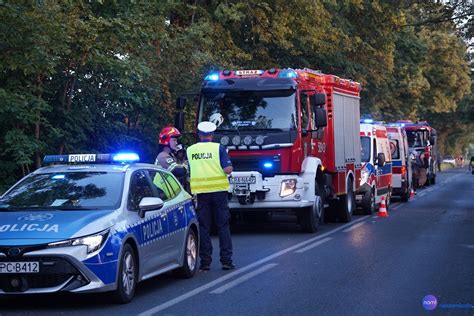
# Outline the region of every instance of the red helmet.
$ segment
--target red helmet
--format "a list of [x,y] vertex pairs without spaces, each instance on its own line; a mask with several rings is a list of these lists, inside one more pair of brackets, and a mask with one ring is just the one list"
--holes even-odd
[[181,136],[181,134],[177,128],[173,127],[166,127],[160,132],[159,137],[159,144],[164,145],[169,145],[171,137],[172,138],[177,138]]

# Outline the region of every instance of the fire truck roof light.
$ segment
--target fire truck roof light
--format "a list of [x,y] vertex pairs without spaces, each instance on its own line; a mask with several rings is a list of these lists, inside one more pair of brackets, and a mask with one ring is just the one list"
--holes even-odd
[[207,75],[206,76],[204,80],[209,81],[215,81],[219,80],[219,73],[215,72],[212,72]]
[[298,76],[298,75],[295,70],[289,69],[284,69],[280,71],[278,75],[279,78],[297,78]]

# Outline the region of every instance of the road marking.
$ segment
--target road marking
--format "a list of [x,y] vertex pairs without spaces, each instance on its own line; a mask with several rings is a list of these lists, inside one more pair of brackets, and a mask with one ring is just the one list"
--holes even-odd
[[377,219],[379,217],[376,215],[371,217],[374,219]]
[[390,210],[395,210],[399,208],[401,205],[402,207],[402,204],[398,204],[394,206],[392,206],[391,205]]
[[155,314],[202,292],[235,276],[253,268],[274,259],[294,250],[333,234],[361,221],[366,220],[369,216],[363,216],[363,217],[345,225],[334,229],[319,236],[314,237],[282,250],[257,261],[226,275],[192,290],[166,302],[149,309],[139,314],[139,316],[146,316]]
[[349,232],[363,225],[366,222],[362,222],[358,223],[342,231],[345,232]]
[[250,279],[255,276],[264,272],[278,265],[279,264],[273,263],[262,266],[258,269],[240,277],[229,283],[220,287],[217,289],[209,293],[216,294],[220,294]]
[[[333,238],[327,238],[323,239],[316,242],[305,247],[301,248],[300,249],[295,251],[295,253],[302,253],[307,251],[324,243],[332,239]],[[355,224],[357,225],[361,224],[360,222],[359,224]]]

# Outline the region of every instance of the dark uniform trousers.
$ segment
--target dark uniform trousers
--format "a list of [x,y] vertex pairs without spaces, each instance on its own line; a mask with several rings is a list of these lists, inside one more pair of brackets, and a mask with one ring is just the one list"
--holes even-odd
[[213,217],[216,224],[218,232],[220,247],[220,260],[222,264],[232,264],[232,243],[229,224],[230,214],[228,204],[228,195],[227,191],[219,191],[221,192],[203,193],[197,194],[197,212],[200,229],[200,251],[201,265],[207,265],[211,264],[212,258],[212,244],[210,236],[211,223]]

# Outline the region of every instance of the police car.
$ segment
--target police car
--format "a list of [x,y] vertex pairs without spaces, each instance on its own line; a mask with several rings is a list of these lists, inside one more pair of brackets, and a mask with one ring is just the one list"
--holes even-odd
[[182,187],[172,174],[154,165],[137,163],[139,157],[135,154],[80,154],[45,156],[44,162],[53,164],[37,170],[21,180],[0,197],[0,294],[47,293],[63,291],[72,292],[99,292],[112,291],[117,301],[126,303],[132,300],[138,282],[168,271],[174,270],[184,277],[192,277],[197,269],[198,245],[198,223],[191,197]]

